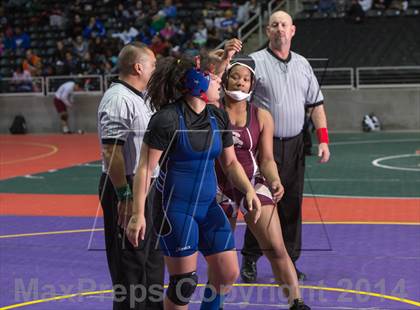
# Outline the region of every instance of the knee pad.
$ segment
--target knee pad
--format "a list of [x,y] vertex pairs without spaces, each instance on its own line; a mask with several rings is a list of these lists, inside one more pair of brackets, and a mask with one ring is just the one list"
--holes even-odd
[[183,274],[170,276],[170,279],[167,291],[167,295],[170,300],[175,304],[181,306],[187,305],[190,301],[190,299],[196,288],[198,283],[198,278],[196,272],[192,272]]

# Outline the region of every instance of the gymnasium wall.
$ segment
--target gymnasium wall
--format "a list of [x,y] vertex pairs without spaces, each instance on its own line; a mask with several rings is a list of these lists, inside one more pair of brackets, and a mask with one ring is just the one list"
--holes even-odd
[[[382,122],[385,130],[420,130],[420,88],[395,88],[391,89],[324,90],[326,109],[330,131],[340,131],[344,130],[361,131],[361,120],[364,114],[372,112],[376,114]],[[0,133],[7,133],[15,114],[23,114],[27,121],[29,133],[59,132],[59,121],[53,103],[53,97],[21,96],[14,97],[0,97]],[[96,109],[101,97],[97,95],[75,95],[75,106],[70,111],[70,124],[73,129],[83,129],[89,132],[96,131]]]

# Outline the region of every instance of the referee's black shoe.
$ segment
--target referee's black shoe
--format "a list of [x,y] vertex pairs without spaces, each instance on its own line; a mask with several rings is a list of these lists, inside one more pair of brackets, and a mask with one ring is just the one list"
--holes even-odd
[[246,256],[243,256],[241,270],[240,274],[241,274],[242,281],[246,283],[253,283],[256,281],[257,277],[257,271],[256,260]]
[[289,309],[290,310],[311,310],[311,308],[304,303],[302,299],[295,299]]

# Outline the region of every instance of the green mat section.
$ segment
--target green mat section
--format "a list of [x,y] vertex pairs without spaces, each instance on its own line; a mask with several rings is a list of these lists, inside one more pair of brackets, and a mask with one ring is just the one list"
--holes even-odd
[[98,183],[101,172],[101,166],[99,161],[58,170],[57,171],[35,174],[28,177],[17,177],[6,180],[0,182],[0,192],[15,193],[53,194],[98,194]]
[[[420,133],[362,133],[358,134],[346,134],[332,135],[330,149],[332,155],[329,164],[319,164],[316,156],[307,157],[304,193],[308,195],[312,194],[362,196],[397,197],[420,197],[420,156],[415,154],[416,150],[420,150]],[[383,160],[378,163],[389,167],[393,169],[378,168],[372,164],[374,160],[390,156],[402,156],[399,158]],[[407,168],[413,171],[397,170]],[[317,152],[316,146],[312,151]]]
[[[420,197],[420,156],[415,155],[416,150],[420,150],[420,133],[393,133],[382,132],[378,133],[371,133],[331,134],[331,143],[330,148],[332,155],[330,162],[326,164],[317,164],[317,156],[307,157],[305,183],[305,194],[364,196],[395,197]],[[98,181],[101,173],[100,162],[94,162],[87,165],[80,165],[52,172],[41,173],[28,177],[18,177],[6,180],[0,182],[0,192],[15,193],[71,194],[97,194]],[[373,166],[372,160],[390,156],[403,156],[382,161],[378,164],[394,167],[392,170]],[[393,170],[395,169],[408,168],[416,171]],[[314,146],[314,152],[318,151]]]

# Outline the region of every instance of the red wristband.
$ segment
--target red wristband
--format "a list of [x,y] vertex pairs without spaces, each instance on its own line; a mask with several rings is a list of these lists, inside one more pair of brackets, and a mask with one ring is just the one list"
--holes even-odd
[[327,128],[318,128],[316,131],[319,144],[320,143],[329,143],[329,139],[328,132]]

